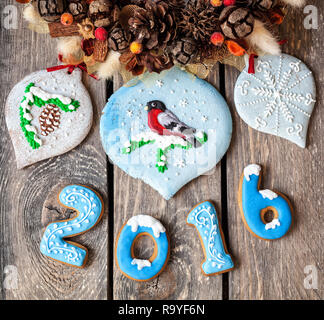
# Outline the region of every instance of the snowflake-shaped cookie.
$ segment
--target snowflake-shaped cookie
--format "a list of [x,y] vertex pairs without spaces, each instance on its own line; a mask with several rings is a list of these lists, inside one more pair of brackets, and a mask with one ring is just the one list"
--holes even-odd
[[256,60],[255,74],[249,74],[246,67],[238,78],[235,88],[234,96],[235,100],[236,108],[240,116],[249,126],[262,132],[268,133],[285,138],[295,143],[301,147],[305,147],[308,124],[315,102],[315,85],[312,73],[303,62],[294,57],[284,54],[280,56],[271,56],[267,55]]

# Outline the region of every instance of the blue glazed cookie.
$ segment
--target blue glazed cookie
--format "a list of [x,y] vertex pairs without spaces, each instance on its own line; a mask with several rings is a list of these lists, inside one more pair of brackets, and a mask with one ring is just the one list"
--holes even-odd
[[[152,279],[159,275],[163,270],[167,263],[169,256],[170,247],[169,246],[169,240],[164,227],[158,220],[148,215],[139,215],[133,217],[127,221],[121,229],[116,241],[115,253],[117,265],[125,276],[133,280],[140,281],[147,281]],[[151,237],[154,242],[154,251],[152,256],[148,259],[139,259],[134,256],[133,247],[135,240],[144,235]]]
[[260,57],[256,60],[255,74],[249,74],[247,66],[239,76],[235,86],[234,96],[236,108],[240,116],[248,125],[257,130],[284,138],[293,142],[299,146],[305,149],[308,124],[314,107],[316,96],[316,89],[314,79],[312,73],[303,62],[296,58],[285,54],[278,56],[274,56],[268,55]]
[[146,74],[131,81],[112,95],[104,109],[100,124],[100,133],[103,146],[110,159],[130,176],[141,179],[155,189],[168,201],[180,188],[193,179],[212,169],[221,159],[229,147],[232,131],[232,119],[227,105],[225,101],[215,88],[206,82],[174,66],[171,70],[156,74]]
[[201,266],[203,273],[208,276],[228,272],[234,268],[234,264],[231,257],[227,252],[222,230],[221,229],[215,208],[211,202],[205,201],[194,207],[189,214],[187,219],[187,223],[196,227],[203,247],[205,258]]
[[[274,240],[283,237],[288,231],[291,225],[292,219],[292,207],[287,197],[280,193],[267,189],[263,190],[259,190],[259,187],[261,179],[260,175],[261,167],[256,164],[250,164],[245,168],[240,180],[238,196],[239,205],[243,221],[248,230],[255,236],[264,240]],[[266,214],[272,211],[272,217],[271,221],[266,221]]]
[[63,188],[59,195],[59,201],[66,207],[76,210],[78,214],[75,218],[67,220],[57,221],[49,224],[46,228],[40,244],[40,249],[41,253],[50,258],[59,262],[75,267],[81,268],[85,265],[88,255],[88,249],[78,244],[70,241],[66,241],[66,239],[86,232],[95,226],[101,219],[103,212],[103,203],[101,197],[94,191],[87,187],[79,185],[70,185],[64,188]]

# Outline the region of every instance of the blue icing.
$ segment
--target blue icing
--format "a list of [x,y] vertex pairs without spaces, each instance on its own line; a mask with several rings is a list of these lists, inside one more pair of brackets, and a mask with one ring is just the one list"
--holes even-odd
[[[100,124],[100,133],[103,146],[110,159],[123,170],[133,177],[141,179],[159,192],[164,198],[169,199],[183,186],[193,179],[213,168],[220,160],[228,148],[230,142],[232,130],[232,122],[229,110],[225,101],[215,88],[206,82],[174,66],[171,70],[156,74],[146,74],[131,81],[112,95],[103,111]],[[177,147],[168,151],[166,156],[167,170],[162,173],[156,168],[157,158],[157,143],[147,144],[128,154],[122,153],[126,143],[134,137],[145,132],[151,132],[148,126],[148,116],[144,108],[148,101],[159,100],[183,122],[199,131],[207,134],[208,140],[199,148],[182,149]]]
[[46,256],[67,264],[78,267],[82,267],[87,256],[87,252],[86,248],[76,246],[65,241],[64,238],[73,236],[85,232],[93,227],[98,221],[101,216],[102,210],[102,202],[96,193],[90,189],[79,185],[70,185],[61,190],[59,195],[59,199],[62,204],[66,206],[74,209],[79,212],[78,216],[70,220],[53,222],[47,226],[40,244],[40,251]]
[[187,219],[187,223],[195,226],[199,232],[204,248],[206,258],[202,265],[202,270],[206,275],[210,275],[218,273],[222,273],[228,271],[234,267],[234,264],[229,254],[225,250],[216,211],[213,205],[209,202],[205,201],[194,208],[189,214]]
[[[247,181],[246,176],[243,177],[242,188],[242,207],[245,221],[253,233],[263,239],[270,240],[278,239],[284,236],[289,230],[291,223],[291,209],[288,202],[281,195],[277,194],[275,198],[270,198],[264,197],[260,191],[258,190],[259,176],[255,174],[251,174],[249,177],[250,181]],[[261,220],[261,210],[269,207],[274,208],[278,212],[277,223],[269,223],[268,226]]]
[[[129,225],[125,225],[122,229],[118,238],[117,241],[116,255],[117,263],[121,271],[129,277],[135,280],[142,281],[150,280],[159,274],[165,265],[167,261],[169,253],[169,242],[165,231],[160,233],[158,238],[154,233],[152,227],[142,226],[138,226],[136,232],[132,231],[132,227]],[[134,259],[131,254],[131,248],[134,241],[137,236],[142,233],[146,233],[152,236],[156,244],[157,248],[157,254],[154,260],[152,261],[150,266],[144,266],[140,271],[137,264],[132,263]]]
[[315,103],[316,95],[316,91],[314,79],[312,73],[306,66],[306,65],[296,58],[285,54],[279,56],[274,56],[268,55],[258,58],[255,62],[255,74],[248,74],[248,66],[244,69],[238,78],[235,87],[234,96],[236,108],[240,116],[249,126],[260,131],[282,137],[295,143],[299,146],[304,148],[306,144],[306,139],[309,120]]

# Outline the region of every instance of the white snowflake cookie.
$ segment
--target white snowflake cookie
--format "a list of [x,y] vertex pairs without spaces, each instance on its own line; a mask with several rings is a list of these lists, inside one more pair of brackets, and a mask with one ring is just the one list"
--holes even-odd
[[282,137],[295,143],[300,147],[305,148],[308,125],[314,106],[316,97],[316,91],[314,79],[311,72],[302,61],[294,57],[284,54],[277,56],[268,55],[258,58],[255,62],[255,74],[249,74],[247,66],[242,72],[238,78],[235,88],[234,96],[236,108],[240,116],[248,125],[257,130],[267,133]]

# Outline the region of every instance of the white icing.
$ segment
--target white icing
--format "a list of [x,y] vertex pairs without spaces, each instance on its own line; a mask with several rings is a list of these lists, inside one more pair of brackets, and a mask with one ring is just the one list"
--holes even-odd
[[25,125],[26,130],[30,132],[35,132],[33,133],[37,134],[37,131],[35,127],[30,125]]
[[244,175],[246,180],[249,181],[250,181],[250,175],[254,174],[255,175],[259,176],[259,175],[261,168],[259,165],[255,164],[252,164],[248,165],[248,166],[244,168]]
[[34,95],[37,96],[43,100],[48,101],[46,100],[55,99],[59,99],[63,104],[68,105],[72,102],[71,98],[67,97],[57,94],[51,94],[44,91],[38,87],[34,86],[30,88],[30,92]]
[[264,190],[259,190],[259,192],[265,200],[265,198],[267,198],[271,200],[273,200],[273,199],[278,197],[278,195],[274,192],[272,190],[266,189]]
[[139,215],[132,217],[127,223],[127,225],[131,226],[132,233],[137,231],[139,226],[152,228],[155,237],[158,238],[160,237],[160,233],[164,233],[166,230],[162,224],[156,219],[151,216],[145,215]]
[[273,219],[271,222],[266,224],[265,226],[265,230],[274,229],[278,226],[280,226],[280,222],[279,219]]
[[134,258],[131,263],[133,265],[137,264],[137,269],[140,270],[141,270],[145,267],[151,267],[151,262],[148,260],[136,259]]
[[144,141],[151,141],[155,140],[155,144],[156,144],[158,148],[164,149],[171,145],[172,144],[178,144],[182,146],[187,146],[188,144],[189,143],[182,138],[178,136],[174,136],[170,135],[171,136],[164,135],[160,135],[151,131],[147,131],[136,135],[131,138],[131,141],[139,141],[143,140]]

